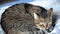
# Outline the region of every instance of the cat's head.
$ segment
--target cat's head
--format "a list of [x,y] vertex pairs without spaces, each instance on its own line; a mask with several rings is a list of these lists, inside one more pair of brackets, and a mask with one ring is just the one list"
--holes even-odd
[[34,14],[34,18],[35,24],[38,28],[43,29],[47,29],[51,27],[52,23],[52,13],[53,9],[51,7],[49,10],[41,9],[41,7],[39,11],[39,9],[35,10]]
[[49,28],[52,24],[52,13],[53,9],[51,8],[47,10],[44,8],[39,6],[31,5],[27,5],[29,4],[25,5],[27,9],[28,12],[32,14],[33,17],[34,15],[34,21],[35,25],[39,28],[39,27],[43,29],[45,29]]

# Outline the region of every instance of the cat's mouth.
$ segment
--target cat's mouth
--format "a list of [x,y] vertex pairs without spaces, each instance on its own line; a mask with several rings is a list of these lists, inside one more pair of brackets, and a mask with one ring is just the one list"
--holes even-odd
[[44,24],[41,25],[36,25],[36,28],[41,30],[48,29],[50,28],[46,25]]
[[53,22],[44,23],[40,22],[39,25],[40,27],[45,29],[49,29],[52,23]]
[[39,25],[41,29],[49,29],[49,26],[48,26],[44,24],[40,25]]

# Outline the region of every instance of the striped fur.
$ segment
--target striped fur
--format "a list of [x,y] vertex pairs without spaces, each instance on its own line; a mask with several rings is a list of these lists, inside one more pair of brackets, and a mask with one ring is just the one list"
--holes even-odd
[[[52,18],[51,19],[52,15],[51,17],[52,13],[51,15],[52,11],[51,13],[52,9],[48,10],[47,10],[44,8],[43,7],[30,4],[24,3],[20,3],[22,4],[17,4],[12,6],[5,10],[6,11],[2,14],[1,23],[2,27],[6,34],[48,34],[50,31],[51,30],[53,29],[52,23]],[[49,24],[46,26],[45,24],[49,21],[50,23],[51,21],[51,24]],[[41,24],[41,23],[46,23],[42,25]],[[49,25],[50,25],[52,25],[50,27]],[[45,20],[44,21],[44,19],[45,19]],[[47,30],[47,28],[48,28],[48,29]]]

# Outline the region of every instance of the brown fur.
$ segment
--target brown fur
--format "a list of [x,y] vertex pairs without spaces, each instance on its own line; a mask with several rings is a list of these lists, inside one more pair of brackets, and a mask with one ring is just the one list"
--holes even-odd
[[[44,9],[43,7],[40,7],[40,6],[31,5],[32,4],[22,3],[22,4],[16,4],[16,5],[14,5],[5,10],[5,12],[2,14],[1,25],[2,25],[2,27],[6,33],[6,34],[21,34],[20,32],[33,31],[35,29],[34,26],[36,26],[38,29],[43,28],[41,30],[45,29],[50,28],[50,26],[52,24],[52,9],[49,9],[49,10]],[[34,18],[34,13],[37,15],[38,18]],[[51,22],[51,24],[46,24],[48,23]],[[41,22],[43,22],[43,24],[40,24]],[[33,28],[34,28],[34,29]]]
[[[41,17],[41,13],[39,17],[38,15],[38,18],[35,18],[35,25],[38,26],[39,25],[41,29],[41,26],[43,30],[44,29],[49,28],[52,24],[52,9],[50,9],[46,11],[46,14],[44,17],[42,16]],[[45,16],[47,16],[46,18]],[[38,23],[37,21],[38,19]],[[44,12],[44,14],[45,14],[45,13]],[[37,14],[36,13],[36,15],[37,15]],[[41,22],[42,22],[42,23],[41,24]]]

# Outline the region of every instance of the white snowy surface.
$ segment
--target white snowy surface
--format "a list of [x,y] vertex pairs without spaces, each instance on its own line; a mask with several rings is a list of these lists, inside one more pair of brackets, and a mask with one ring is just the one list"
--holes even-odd
[[[56,24],[53,31],[50,33],[48,34],[60,34],[60,0],[18,0],[16,1],[7,3],[0,5],[0,20],[1,18],[2,13],[6,10],[4,9],[6,9],[11,6],[18,3],[28,3],[36,5],[41,6],[47,9],[52,8],[53,8],[54,11],[53,12],[58,15],[58,17],[56,23]],[[4,32],[1,27],[1,24],[0,26],[0,34],[4,34]]]

